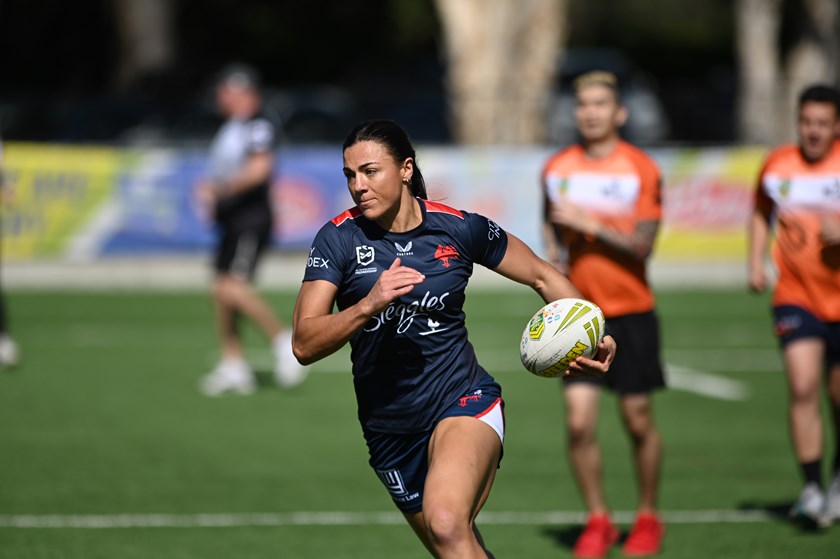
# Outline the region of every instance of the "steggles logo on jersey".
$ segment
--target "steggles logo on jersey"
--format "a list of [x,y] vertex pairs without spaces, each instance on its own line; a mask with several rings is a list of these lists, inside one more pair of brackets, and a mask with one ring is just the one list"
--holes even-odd
[[[449,291],[439,296],[433,296],[428,290],[420,300],[416,300],[409,303],[401,303],[397,304],[393,302],[383,311],[373,316],[364,328],[364,332],[373,332],[377,330],[384,324],[396,319],[397,323],[396,333],[401,334],[406,332],[416,317],[427,316],[430,311],[439,311],[445,308],[444,300],[448,296]],[[447,327],[442,329],[438,328],[421,334],[425,335],[450,329]],[[429,328],[434,321],[430,321]]]
[[435,259],[441,260],[443,266],[448,268],[451,264],[449,260],[451,258],[459,258],[460,256],[457,250],[454,246],[450,245],[442,246],[444,245],[438,245],[434,255]]
[[428,317],[427,323],[428,331],[418,333],[421,336],[425,336],[436,333],[445,331],[449,329],[449,326],[440,329],[440,322],[434,320]]
[[397,256],[404,256],[413,255],[412,248],[412,242],[410,241],[404,246],[395,242],[394,244],[397,251]]
[[374,257],[375,253],[374,248],[366,245],[355,246],[356,258],[358,265],[366,266],[370,264],[374,261]]

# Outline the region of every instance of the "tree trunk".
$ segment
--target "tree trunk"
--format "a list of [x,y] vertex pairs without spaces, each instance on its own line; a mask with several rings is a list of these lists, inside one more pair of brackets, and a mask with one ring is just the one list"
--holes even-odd
[[786,95],[788,112],[787,130],[789,135],[793,133],[797,99],[803,89],[817,83],[831,85],[837,84],[838,73],[837,62],[840,51],[840,42],[837,36],[840,7],[838,8],[837,0],[803,0],[803,5],[807,14],[803,36],[792,48],[786,58],[786,65],[788,80]]
[[778,142],[789,116],[781,86],[781,71],[778,50],[779,41],[781,0],[736,0],[737,58],[739,69],[739,137],[744,142],[770,144]]
[[120,40],[120,50],[118,63],[117,82],[119,87],[127,88],[137,84],[144,78],[164,74],[171,66],[175,57],[172,23],[171,4],[170,0],[114,0],[114,8]]
[[547,106],[565,36],[567,0],[434,0],[442,22],[447,63],[447,77],[452,128],[457,142],[472,144],[527,144],[544,141]]

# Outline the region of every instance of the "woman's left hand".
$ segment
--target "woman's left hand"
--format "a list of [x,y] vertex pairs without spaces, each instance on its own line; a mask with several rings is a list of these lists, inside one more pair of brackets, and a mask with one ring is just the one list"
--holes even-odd
[[607,372],[615,356],[616,348],[616,341],[609,335],[604,337],[598,346],[598,351],[594,359],[581,356],[570,363],[569,368],[565,373],[564,378],[579,377],[601,377]]

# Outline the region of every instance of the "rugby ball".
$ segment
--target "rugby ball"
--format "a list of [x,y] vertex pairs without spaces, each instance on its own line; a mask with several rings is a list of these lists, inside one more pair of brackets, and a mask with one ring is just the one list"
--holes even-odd
[[575,298],[564,298],[552,302],[539,309],[528,322],[522,335],[520,346],[520,359],[525,368],[535,375],[550,378],[562,376],[572,361],[579,356],[591,358],[597,354],[598,345],[603,337],[605,321],[602,311],[598,306],[587,300]]

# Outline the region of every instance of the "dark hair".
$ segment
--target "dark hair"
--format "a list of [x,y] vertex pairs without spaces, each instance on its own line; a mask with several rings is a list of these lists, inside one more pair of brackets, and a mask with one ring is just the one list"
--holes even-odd
[[840,115],[840,91],[833,87],[827,85],[819,84],[806,88],[801,94],[799,100],[799,106],[800,108],[807,102],[831,103],[834,107],[837,114]]
[[385,146],[390,154],[396,162],[401,163],[408,158],[412,158],[414,168],[409,187],[411,194],[422,199],[427,199],[425,182],[417,162],[415,151],[407,132],[393,120],[382,120],[369,120],[356,125],[348,134],[343,145],[343,151],[361,141],[373,141]]

